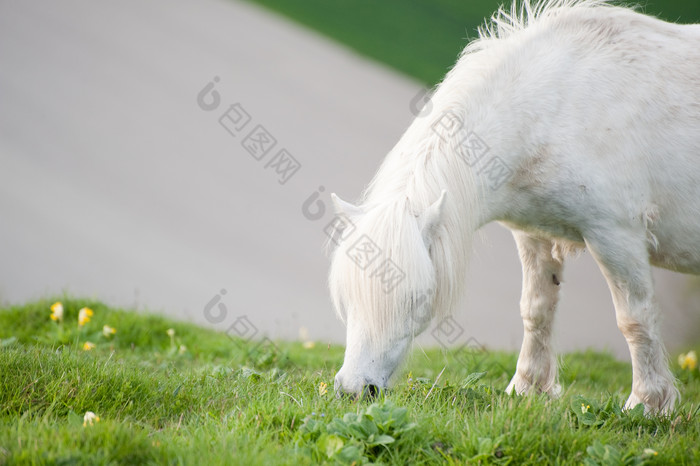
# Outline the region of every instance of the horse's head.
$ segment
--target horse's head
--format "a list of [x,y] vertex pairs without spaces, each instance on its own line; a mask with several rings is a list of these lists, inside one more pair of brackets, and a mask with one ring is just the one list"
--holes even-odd
[[433,314],[433,306],[436,295],[436,273],[431,256],[431,249],[441,229],[441,219],[445,195],[444,190],[439,199],[421,213],[415,213],[407,199],[392,205],[366,208],[357,207],[333,196],[336,211],[345,227],[335,238],[338,245],[333,254],[329,278],[330,290],[335,309],[347,327],[345,359],[335,378],[336,393],[361,394],[364,390],[371,395],[388,386],[391,377],[405,356],[414,338],[428,326]]

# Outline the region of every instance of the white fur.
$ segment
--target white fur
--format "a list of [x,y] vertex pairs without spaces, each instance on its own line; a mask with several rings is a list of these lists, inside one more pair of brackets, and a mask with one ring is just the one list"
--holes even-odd
[[[425,329],[432,316],[443,317],[453,311],[460,299],[473,235],[483,225],[497,220],[513,230],[523,266],[522,314],[525,333],[516,373],[507,390],[523,394],[532,390],[558,394],[556,360],[550,346],[551,325],[556,306],[565,252],[587,246],[610,285],[619,327],[629,343],[633,364],[633,388],[627,406],[643,403],[648,411],[670,411],[678,395],[659,335],[650,264],[695,274],[700,273],[700,26],[672,24],[597,0],[555,0],[533,5],[527,1],[509,12],[500,10],[464,52],[432,96],[432,112],[415,120],[386,158],[357,207],[336,201],[336,208],[353,222],[333,255],[329,281],[333,304],[348,325],[346,359],[336,378],[336,389],[357,393],[367,384],[385,388],[415,335]],[[381,252],[380,261],[390,259],[406,276],[391,290],[382,289],[381,275],[370,266],[361,269],[350,257],[359,238],[370,238]],[[475,136],[490,148],[481,159],[469,156]],[[491,163],[499,162],[510,176],[495,184]],[[456,133],[445,124],[447,115],[458,118],[461,130]],[[447,193],[440,205],[435,204],[444,189]]]

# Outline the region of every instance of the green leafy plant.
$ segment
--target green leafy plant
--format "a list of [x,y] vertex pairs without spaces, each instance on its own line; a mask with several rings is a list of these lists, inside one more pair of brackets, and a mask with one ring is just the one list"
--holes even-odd
[[297,446],[308,451],[316,461],[337,460],[343,462],[357,462],[364,463],[377,460],[383,451],[396,442],[404,434],[416,428],[418,424],[408,421],[408,412],[406,408],[397,406],[388,400],[381,403],[374,403],[358,414],[354,413],[347,413],[341,418],[335,418],[327,424],[308,416],[298,432]]
[[630,423],[638,425],[645,424],[647,420],[644,415],[644,407],[641,403],[630,410],[624,411],[618,400],[611,396],[603,406],[594,400],[588,399],[579,395],[572,398],[570,405],[570,410],[576,417],[580,425],[595,427],[602,426],[614,420],[620,420],[624,423]]
[[470,462],[476,462],[487,461],[501,458],[503,454],[499,449],[501,442],[505,439],[505,435],[501,435],[496,438],[486,437],[479,437],[476,444],[477,454],[469,459]]
[[632,452],[624,454],[615,446],[603,444],[599,441],[596,441],[586,449],[588,456],[584,460],[584,466],[637,466],[645,464],[653,457],[657,455],[656,451],[649,449],[645,449],[641,455],[637,455]]

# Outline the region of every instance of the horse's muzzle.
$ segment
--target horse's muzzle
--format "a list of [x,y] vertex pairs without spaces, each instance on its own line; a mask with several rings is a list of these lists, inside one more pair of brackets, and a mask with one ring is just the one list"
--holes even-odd
[[376,398],[387,389],[382,388],[375,384],[364,384],[359,391],[355,390],[345,390],[339,380],[336,377],[335,390],[337,399],[345,398],[364,399],[372,400]]

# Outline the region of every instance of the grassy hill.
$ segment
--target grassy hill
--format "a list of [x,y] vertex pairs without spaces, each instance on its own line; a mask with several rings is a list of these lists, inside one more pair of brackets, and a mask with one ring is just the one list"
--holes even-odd
[[[646,418],[638,410],[620,411],[631,381],[631,368],[608,355],[593,352],[565,355],[562,362],[563,397],[554,401],[545,396],[511,397],[502,393],[516,364],[516,354],[476,352],[468,355],[434,350],[414,354],[391,391],[374,400],[337,399],[332,392],[333,376],[343,360],[341,346],[232,339],[225,334],[152,315],[112,308],[100,302],[63,298],[63,321],[50,320],[52,299],[0,310],[0,464],[201,464],[302,464],[329,463],[452,464],[468,462],[486,464],[700,464],[698,409],[700,405],[700,373],[673,365],[684,402],[670,418]],[[78,324],[79,310],[86,307],[95,312],[81,328]],[[105,324],[117,332],[103,332]],[[90,421],[88,411],[100,419]]]
[[[431,86],[439,82],[446,72],[454,63],[458,54],[470,39],[477,36],[477,28],[502,4],[510,5],[511,1],[489,0],[385,0],[378,1],[368,0],[249,0],[277,12],[355,50],[359,53],[386,64]],[[654,0],[628,3],[642,5],[641,10],[668,20],[684,23],[700,22],[700,2],[680,0]]]

